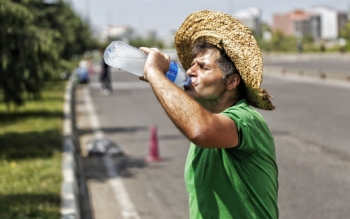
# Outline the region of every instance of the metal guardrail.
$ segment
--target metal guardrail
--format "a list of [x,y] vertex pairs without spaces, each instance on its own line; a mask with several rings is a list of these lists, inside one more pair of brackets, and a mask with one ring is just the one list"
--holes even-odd
[[350,70],[349,72],[326,70],[308,69],[304,69],[290,68],[281,66],[273,65],[265,65],[264,68],[264,74],[278,74],[285,75],[289,74],[291,75],[306,76],[318,78],[323,79],[330,79],[350,82]]
[[77,134],[77,130],[75,124],[75,87],[74,78],[75,77],[71,76],[68,81],[66,86],[64,98],[64,105],[63,110],[64,114],[63,123],[63,131],[62,166],[62,172],[63,180],[61,186],[61,219],[80,219],[79,185],[78,180],[78,173],[79,175],[77,157],[79,147],[78,141],[76,138]]
[[268,62],[271,61],[275,62],[276,61],[301,61],[322,60],[327,60],[327,61],[331,60],[344,61],[350,61],[350,53],[301,53],[303,54],[291,53],[263,53],[263,60]]

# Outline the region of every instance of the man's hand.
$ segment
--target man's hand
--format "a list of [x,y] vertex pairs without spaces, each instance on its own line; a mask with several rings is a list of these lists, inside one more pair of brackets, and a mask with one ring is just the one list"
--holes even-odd
[[161,77],[163,75],[169,70],[170,58],[169,56],[162,53],[156,48],[151,48],[141,47],[140,49],[146,53],[148,54],[148,56],[144,69],[144,76],[139,77],[139,79],[148,82],[152,79]]

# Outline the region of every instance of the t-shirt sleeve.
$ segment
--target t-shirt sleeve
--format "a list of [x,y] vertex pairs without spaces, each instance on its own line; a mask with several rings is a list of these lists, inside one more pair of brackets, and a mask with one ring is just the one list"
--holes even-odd
[[255,141],[257,141],[259,137],[259,133],[257,130],[258,125],[256,120],[252,114],[245,110],[237,108],[231,107],[222,112],[221,114],[225,115],[232,119],[235,123],[237,128],[239,138],[239,142],[237,147],[231,149],[236,150],[238,150],[247,154],[250,154],[255,152],[259,149],[258,146]]

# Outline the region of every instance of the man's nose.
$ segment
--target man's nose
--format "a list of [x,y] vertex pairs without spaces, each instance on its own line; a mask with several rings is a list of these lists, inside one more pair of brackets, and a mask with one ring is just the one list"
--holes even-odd
[[196,65],[192,65],[186,72],[188,76],[195,76],[196,75],[195,66]]

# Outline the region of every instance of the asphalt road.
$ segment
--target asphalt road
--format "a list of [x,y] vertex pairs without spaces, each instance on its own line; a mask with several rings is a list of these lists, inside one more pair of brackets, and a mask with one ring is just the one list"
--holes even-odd
[[[137,77],[128,73],[113,71],[114,91],[110,96],[102,95],[95,77],[89,85],[79,87],[77,99],[78,125],[81,135],[81,143],[83,154],[84,178],[88,192],[85,196],[82,206],[84,218],[133,218],[166,219],[188,218],[187,194],[183,180],[183,170],[189,143],[170,121],[154,96],[149,86],[144,82],[139,81]],[[273,102],[277,108],[273,111],[260,111],[266,119],[275,138],[279,171],[279,197],[280,219],[316,218],[321,219],[350,219],[350,152],[349,148],[350,132],[350,84],[330,83],[318,80],[302,81],[289,78],[264,76],[263,86],[274,98]],[[112,158],[117,174],[109,174],[103,158],[84,155],[86,142],[93,137],[94,129],[89,122],[89,114],[86,110],[86,94],[90,97],[100,124],[99,131],[114,142],[124,151],[124,155]],[[151,163],[145,162],[145,158],[149,155],[150,127],[157,126],[158,147],[162,161]],[[116,178],[122,182],[122,188],[128,195],[129,203],[123,203],[116,192],[118,188],[107,182]],[[127,209],[132,209],[133,216],[123,214]]]
[[261,112],[265,117],[275,138],[279,171],[279,196],[280,218],[293,219],[303,218],[342,219],[350,218],[350,194],[346,191],[350,190],[350,152],[349,148],[350,132],[350,87],[341,87],[319,83],[314,83],[272,78],[266,78],[263,85],[274,97],[275,110],[271,112]]

